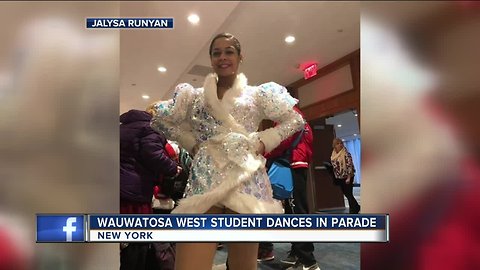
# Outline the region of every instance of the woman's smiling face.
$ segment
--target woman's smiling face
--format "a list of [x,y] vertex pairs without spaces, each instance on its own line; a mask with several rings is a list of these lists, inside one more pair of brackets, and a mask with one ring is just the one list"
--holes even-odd
[[216,39],[213,43],[210,57],[212,66],[216,74],[220,77],[224,77],[231,76],[237,74],[238,68],[242,57],[237,50],[234,45],[234,41],[230,38],[221,37]]

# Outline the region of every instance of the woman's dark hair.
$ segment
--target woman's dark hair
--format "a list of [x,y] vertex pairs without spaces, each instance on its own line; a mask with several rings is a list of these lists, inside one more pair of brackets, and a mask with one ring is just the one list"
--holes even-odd
[[229,33],[219,33],[221,34],[217,34],[212,40],[209,49],[209,53],[210,57],[212,54],[213,44],[217,38],[223,38],[232,39],[233,41],[233,45],[237,52],[239,56],[241,52],[241,47],[240,43],[236,37]]

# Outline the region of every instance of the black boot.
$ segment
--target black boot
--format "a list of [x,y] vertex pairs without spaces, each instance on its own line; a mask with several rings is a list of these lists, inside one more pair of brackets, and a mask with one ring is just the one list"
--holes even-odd
[[352,214],[358,214],[360,211],[360,207],[361,209],[360,205],[357,204],[355,207],[349,207],[349,213]]

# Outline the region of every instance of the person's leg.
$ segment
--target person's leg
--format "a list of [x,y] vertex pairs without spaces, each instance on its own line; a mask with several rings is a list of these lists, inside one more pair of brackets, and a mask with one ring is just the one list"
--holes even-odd
[[120,270],[128,270],[145,269],[147,264],[147,259],[149,243],[129,243],[128,246],[122,248],[120,252]]
[[259,243],[257,260],[258,262],[265,261],[269,261],[274,259],[273,250],[274,246],[272,242],[263,242]]
[[257,263],[258,243],[228,243],[228,262],[229,270],[257,270]]
[[[295,254],[294,253],[294,243],[291,243],[291,247],[289,251],[288,252],[287,257],[281,260],[282,263],[293,265],[294,264],[297,262],[297,258]],[[294,202],[293,198],[291,199],[284,200],[284,206],[285,214],[294,214]]]
[[177,243],[176,247],[175,270],[188,270],[193,269],[204,270],[208,270],[212,269],[213,263],[214,258],[216,250],[216,243]]
[[346,182],[345,184],[345,179],[338,179],[339,185],[342,191],[342,192],[347,199],[348,199],[348,188]]
[[[175,270],[189,270],[193,269],[204,270],[211,270],[212,268],[217,245],[217,243],[177,243],[176,247]],[[215,206],[206,212],[208,214],[217,214],[224,213],[224,209]],[[256,249],[255,252],[256,255]]]
[[271,242],[262,242],[260,243],[259,244],[259,250],[261,250],[267,252],[272,252],[273,250],[273,243]]
[[346,184],[344,179],[339,179],[340,187],[344,196],[347,198],[349,206],[349,210],[351,207],[351,198],[349,196],[349,189],[347,184]]
[[175,246],[171,243],[161,242],[163,243],[152,243],[150,252],[152,252],[150,259],[151,259],[150,264],[151,267],[147,269],[156,270],[175,270]]
[[296,169],[292,169],[294,183],[293,198],[293,202],[294,206],[293,211],[294,214],[308,214],[309,210],[307,198],[307,168],[298,168]]
[[352,202],[355,206],[354,213],[357,214],[360,212],[360,206],[358,202],[353,194],[353,190],[354,184],[353,180],[355,176],[353,176],[352,179],[351,183],[350,190],[352,201]]
[[[156,252],[154,247],[153,246],[154,243],[150,243],[147,253],[146,262],[145,268],[140,268],[143,270],[160,270],[163,263],[162,261],[157,260],[156,256]],[[169,269],[174,269],[174,261],[172,261],[171,268]]]
[[[120,270],[141,269],[145,269],[147,263],[147,259],[149,248],[150,243],[122,243],[120,253]],[[129,201],[121,199],[120,202],[120,214],[151,214],[152,212],[151,203],[141,203]]]
[[[227,262],[229,270],[253,270],[257,269],[257,267],[258,243],[227,243],[228,249],[228,255]],[[225,211],[226,214],[239,214],[227,208]]]
[[295,256],[299,259],[297,261],[306,266],[310,266],[316,263],[316,260],[314,254],[313,255],[314,250],[314,246],[312,242],[296,242],[298,243],[294,243],[293,248]]
[[348,201],[349,207],[349,212],[352,213],[358,213],[359,208],[359,204],[358,203],[353,195],[353,180],[348,184],[344,182],[342,184],[342,190]]
[[[296,169],[293,169],[294,190],[293,194],[294,200],[294,205],[293,210],[294,214],[307,214],[309,213],[307,197],[307,168],[300,168]],[[292,243],[292,248],[293,254],[297,257],[299,262],[306,266],[314,265],[316,262],[313,252],[314,250],[314,246],[312,242],[304,242],[300,243],[296,242],[297,243]]]

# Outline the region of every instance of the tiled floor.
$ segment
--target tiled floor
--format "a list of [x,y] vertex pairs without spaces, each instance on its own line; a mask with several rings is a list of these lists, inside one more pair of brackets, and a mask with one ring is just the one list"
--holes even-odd
[[[314,243],[315,249],[314,253],[320,268],[324,270],[327,269],[349,270],[360,269],[360,244],[356,243]],[[263,262],[258,264],[258,270],[269,270],[284,269],[288,267],[281,264],[280,260],[286,257],[287,253],[290,248],[290,243],[275,243],[274,250],[275,260],[268,262]],[[215,258],[215,266],[211,269],[220,270],[225,270],[225,263],[227,256],[227,248],[223,249],[218,251]]]
[[[314,254],[321,269],[324,270],[349,270],[360,269],[360,243],[315,243],[314,245],[315,249]],[[280,260],[286,257],[290,247],[290,243],[274,243],[274,254],[275,258],[273,261],[260,263],[258,265],[258,270],[272,270],[285,269],[286,267],[281,264]],[[217,251],[215,258],[215,266],[211,269],[220,270],[224,270],[228,247],[222,249]],[[354,195],[360,204],[360,187],[354,187]],[[344,213],[348,213],[348,207],[342,212]],[[345,205],[348,206],[347,200],[345,198]],[[342,213],[340,210],[338,213]]]

